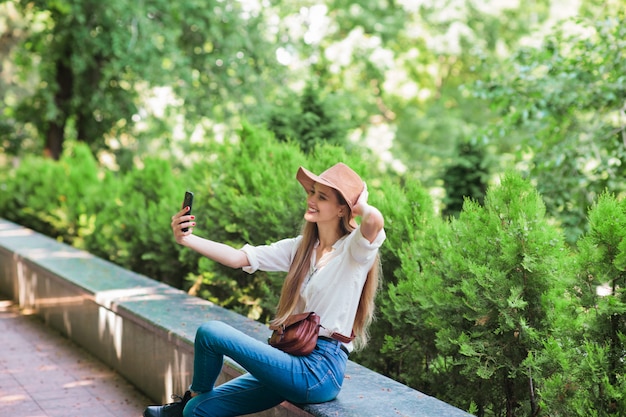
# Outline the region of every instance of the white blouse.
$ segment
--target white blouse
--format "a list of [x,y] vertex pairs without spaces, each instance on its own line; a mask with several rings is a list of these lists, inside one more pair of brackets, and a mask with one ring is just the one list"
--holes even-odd
[[[312,311],[320,316],[322,328],[319,335],[326,336],[336,332],[350,337],[361,294],[368,272],[374,262],[378,251],[387,236],[383,228],[371,244],[361,233],[360,226],[351,233],[338,240],[333,246],[332,251],[328,252],[318,262],[313,252],[310,271],[301,289],[301,299],[293,314]],[[301,241],[302,235],[294,238],[284,239],[268,245],[256,246],[246,245],[241,249],[246,253],[250,265],[243,268],[248,274],[258,270],[287,272],[294,258],[296,250]],[[353,348],[352,343],[345,344],[350,352]]]

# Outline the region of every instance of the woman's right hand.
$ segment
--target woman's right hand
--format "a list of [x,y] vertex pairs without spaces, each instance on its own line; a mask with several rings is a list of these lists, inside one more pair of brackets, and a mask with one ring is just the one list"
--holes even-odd
[[[171,218],[171,226],[176,242],[197,252],[202,255],[222,264],[234,268],[240,268],[250,265],[247,256],[245,252],[227,245],[194,235],[192,236],[194,225],[196,227],[195,216],[187,214],[188,206],[182,209]],[[183,232],[184,227],[189,229]]]
[[[182,209],[171,218],[171,226],[176,242],[182,245],[185,238],[193,233],[193,228],[196,224],[194,220],[195,220],[195,216],[186,214],[190,208],[186,207]],[[184,227],[189,229],[187,231],[183,231]]]

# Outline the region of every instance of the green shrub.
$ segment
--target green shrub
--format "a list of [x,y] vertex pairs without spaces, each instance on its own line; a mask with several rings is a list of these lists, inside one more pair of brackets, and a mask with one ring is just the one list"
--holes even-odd
[[312,153],[317,147],[325,144],[343,147],[349,145],[346,139],[348,122],[340,119],[340,110],[333,107],[332,96],[325,98],[320,97],[318,88],[309,82],[300,98],[297,107],[292,104],[295,100],[285,99],[286,104],[274,108],[267,114],[267,127],[279,141],[296,143],[304,153]]
[[529,374],[525,362],[529,354],[542,350],[542,341],[552,332],[550,294],[564,289],[563,270],[568,255],[560,233],[545,217],[545,208],[540,197],[530,184],[517,175],[507,174],[500,185],[489,189],[484,207],[470,200],[466,201],[459,218],[447,221],[433,220],[426,229],[423,238],[405,242],[401,250],[402,272],[397,285],[390,286],[383,310],[393,327],[384,346],[386,354],[396,355],[401,365],[393,377],[465,409],[474,408],[478,415],[496,415],[504,409],[511,415],[531,415],[537,411],[539,393],[529,389],[540,376]]
[[[540,385],[544,407],[557,416],[602,417],[626,415],[626,365],[623,358],[626,347],[626,291],[626,200],[618,200],[613,194],[603,193],[589,212],[589,230],[578,240],[577,281],[564,296],[571,301],[572,314],[560,317],[561,330],[545,343],[550,354],[536,357],[533,364],[536,368],[550,371]],[[599,286],[605,290],[603,294],[598,293]]]
[[184,274],[178,259],[179,250],[173,239],[170,227],[171,216],[181,204],[184,190],[175,177],[168,162],[153,157],[143,160],[143,167],[135,168],[119,179],[110,173],[103,182],[106,198],[99,202],[100,207],[95,222],[93,233],[85,237],[85,248],[92,253],[127,268],[155,279],[180,287]]
[[98,165],[87,146],[81,144],[77,144],[68,150],[58,163],[47,158],[30,156],[24,159],[14,171],[7,178],[0,202],[0,210],[5,218],[62,241],[79,246],[82,238],[90,233],[97,205],[95,195],[101,192]]

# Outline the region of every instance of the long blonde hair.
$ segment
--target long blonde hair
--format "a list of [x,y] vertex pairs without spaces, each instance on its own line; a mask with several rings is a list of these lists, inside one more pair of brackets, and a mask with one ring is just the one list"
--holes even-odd
[[[312,253],[319,234],[317,224],[306,221],[302,228],[302,239],[283,284],[275,318],[271,325],[282,325],[294,311],[300,299],[300,289],[309,271]],[[369,338],[368,328],[374,318],[376,294],[379,288],[379,278],[381,270],[379,255],[377,253],[375,262],[368,272],[366,280],[362,291],[353,327],[355,349],[361,349],[366,346]],[[341,225],[342,237],[355,229],[350,224],[351,214],[350,210],[347,216],[342,217]]]

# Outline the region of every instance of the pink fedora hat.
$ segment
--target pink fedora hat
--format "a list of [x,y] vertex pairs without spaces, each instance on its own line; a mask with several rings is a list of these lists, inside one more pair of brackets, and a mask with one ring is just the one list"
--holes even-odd
[[338,191],[342,196],[352,210],[364,188],[364,184],[360,176],[344,163],[337,163],[319,175],[316,175],[304,168],[300,167],[295,178],[300,182],[307,192],[311,189],[316,182],[330,187]]

